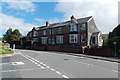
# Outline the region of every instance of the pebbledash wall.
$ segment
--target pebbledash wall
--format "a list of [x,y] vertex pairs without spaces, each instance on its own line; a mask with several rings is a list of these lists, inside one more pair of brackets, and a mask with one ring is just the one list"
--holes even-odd
[[[101,33],[96,26],[96,25],[92,16],[83,18],[76,19],[73,15],[70,18],[70,20],[65,22],[51,24],[51,23],[47,21],[45,26],[37,27],[33,27],[33,29],[32,30],[28,32],[27,37],[28,40],[33,40],[36,44],[31,45],[33,46],[27,46],[24,48],[39,50],[49,50],[69,52],[74,52],[88,54],[100,55],[107,56],[111,56],[113,55],[111,50],[107,49],[102,49],[101,51],[101,48],[103,44],[103,40],[101,34]],[[94,47],[96,48],[94,49],[90,49]]]

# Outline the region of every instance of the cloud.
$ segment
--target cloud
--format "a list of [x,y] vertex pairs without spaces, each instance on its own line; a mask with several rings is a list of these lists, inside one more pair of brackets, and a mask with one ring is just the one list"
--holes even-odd
[[34,18],[34,20],[39,22],[41,26],[42,26],[46,25],[46,21],[48,21],[52,24],[57,23],[62,21],[64,20],[56,18],[44,19]]
[[56,18],[52,18],[45,20],[48,21],[52,24],[57,23],[62,21],[62,19]]
[[25,23],[24,19],[20,18],[18,18],[8,15],[1,13],[0,14],[0,22],[3,22],[1,23],[0,24],[1,25],[3,26],[1,27],[0,28],[1,30],[5,30],[5,31],[9,28],[15,29],[19,29],[21,33],[25,34],[24,35],[35,26],[37,26],[35,24],[27,23]]
[[29,1],[20,1],[16,2],[4,2],[8,4],[8,9],[12,9],[21,10],[28,12],[34,12],[36,7],[35,8],[35,4]]
[[[77,0],[74,0],[75,1],[73,2],[63,2],[66,0],[62,0],[62,2],[58,2],[58,4],[56,4],[56,8],[55,9],[56,11],[64,13],[64,17],[66,20],[70,19],[71,14],[72,15],[76,16],[76,18],[79,18],[89,16],[93,16],[95,20],[97,26],[103,33],[107,33],[112,30],[115,28],[113,27],[116,27],[118,23],[118,0],[115,1],[111,0],[107,1],[109,0],[103,0],[105,1],[101,0],[80,0],[77,2],[75,2]],[[73,0],[70,0],[72,1],[73,1]]]
[[33,20],[35,20],[39,22],[43,22],[43,19],[36,18]]

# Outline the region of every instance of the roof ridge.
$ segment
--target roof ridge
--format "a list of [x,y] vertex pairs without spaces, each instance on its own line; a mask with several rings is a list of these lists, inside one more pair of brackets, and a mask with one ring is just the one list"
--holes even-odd
[[[71,21],[69,20],[67,21],[61,22],[50,24],[50,26],[57,25],[57,24],[61,24],[66,23]],[[89,17],[85,17],[76,19],[77,20],[79,20],[90,18],[93,16],[87,16]],[[41,28],[39,29],[46,27],[45,25],[43,26],[38,27],[36,28]],[[90,19],[88,19],[88,20],[89,20]]]

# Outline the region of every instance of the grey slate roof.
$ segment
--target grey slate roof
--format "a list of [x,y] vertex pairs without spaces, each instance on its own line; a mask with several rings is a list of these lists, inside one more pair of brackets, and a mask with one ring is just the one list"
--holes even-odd
[[[68,21],[67,21],[59,23],[50,24],[50,26],[43,26],[39,27],[38,26],[39,30],[45,29],[58,27],[68,25],[70,24],[70,20]],[[83,18],[81,18],[75,20],[79,23],[84,23],[88,21],[92,16]]]

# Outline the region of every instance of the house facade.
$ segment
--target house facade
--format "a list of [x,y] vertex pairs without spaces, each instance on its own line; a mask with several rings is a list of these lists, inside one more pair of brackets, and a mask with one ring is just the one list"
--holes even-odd
[[37,27],[33,27],[33,29],[32,30],[28,32],[27,37],[28,40],[33,40],[35,42],[40,44],[41,45],[66,45],[81,46],[81,47],[85,46],[89,46],[89,47],[93,45],[97,45],[98,47],[103,45],[103,41],[102,38],[101,33],[96,26],[95,22],[92,16],[83,18],[76,19],[74,16],[71,16],[69,21],[59,23],[51,24],[51,23],[47,21],[45,26]]

